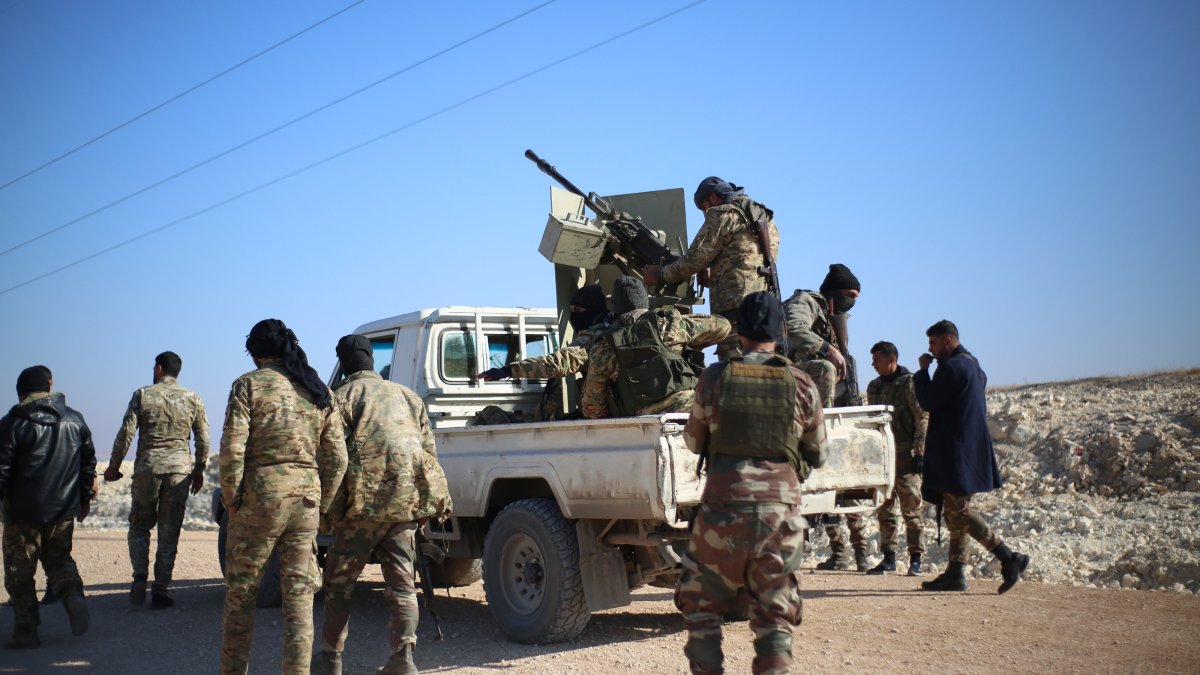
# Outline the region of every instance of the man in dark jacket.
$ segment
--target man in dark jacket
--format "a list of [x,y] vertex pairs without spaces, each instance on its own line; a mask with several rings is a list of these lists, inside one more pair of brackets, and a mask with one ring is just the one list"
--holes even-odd
[[[927,330],[930,352],[919,357],[920,370],[912,377],[917,401],[930,415],[927,434],[922,489],[925,500],[941,505],[950,532],[949,561],[946,571],[933,580],[922,583],[922,588],[931,591],[964,591],[968,588],[962,567],[967,560],[966,536],[972,537],[1000,560],[1003,580],[998,593],[1004,593],[1014,586],[1029,563],[1029,557],[1010,549],[979,515],[970,510],[972,494],[991,491],[1002,484],[987,423],[985,392],[986,375],[975,358],[960,345],[958,330],[952,322],[943,319]],[[928,369],[935,357],[939,364],[932,379]]]
[[0,421],[0,498],[4,505],[3,549],[5,588],[11,598],[15,616],[13,636],[4,644],[8,648],[40,647],[37,630],[40,620],[34,584],[34,571],[40,556],[51,588],[63,601],[73,634],[81,635],[87,630],[89,621],[81,579],[71,554],[74,519],[84,520],[97,491],[95,453],[90,431],[80,414],[66,405],[62,393],[50,393],[52,378],[50,369],[40,365],[24,369],[17,380],[18,403]]

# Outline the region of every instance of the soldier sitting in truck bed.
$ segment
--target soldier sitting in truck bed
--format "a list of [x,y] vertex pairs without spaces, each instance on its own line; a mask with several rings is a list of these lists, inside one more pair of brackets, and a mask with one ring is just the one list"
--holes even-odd
[[684,356],[685,349],[698,350],[720,343],[730,332],[730,322],[721,316],[684,315],[672,307],[661,307],[650,312],[647,291],[641,280],[624,275],[615,281],[611,299],[612,311],[617,317],[611,329],[589,349],[588,368],[581,397],[584,416],[588,418],[617,417],[689,411],[692,403],[697,376],[693,366]]

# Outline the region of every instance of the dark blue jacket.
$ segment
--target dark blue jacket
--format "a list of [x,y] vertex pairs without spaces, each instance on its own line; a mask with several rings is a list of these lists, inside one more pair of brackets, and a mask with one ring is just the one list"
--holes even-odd
[[1001,479],[987,423],[985,392],[987,377],[974,357],[960,345],[949,358],[940,361],[932,380],[927,369],[914,374],[914,388],[919,405],[930,414],[926,440],[922,490],[925,500],[940,504],[942,493],[967,494],[986,492],[1001,487]]

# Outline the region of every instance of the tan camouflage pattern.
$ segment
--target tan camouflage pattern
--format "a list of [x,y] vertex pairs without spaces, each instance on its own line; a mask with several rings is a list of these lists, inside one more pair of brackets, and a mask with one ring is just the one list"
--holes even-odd
[[60,599],[74,593],[82,593],[83,585],[77,566],[71,555],[74,520],[46,524],[29,524],[8,522],[4,524],[2,541],[5,589],[11,600],[15,616],[14,630],[35,629],[40,623],[39,607],[35,586],[35,573],[39,559],[46,573],[48,585]]
[[953,562],[968,563],[967,542],[968,536],[974,539],[989,552],[1001,544],[1002,540],[979,515],[970,508],[971,494],[961,494],[943,493],[943,515],[950,533],[948,561]]
[[529,358],[510,364],[512,378],[549,379],[567,376],[584,370],[588,362],[588,351],[603,332],[605,328],[588,328],[576,333],[569,345],[551,354]]
[[904,523],[908,553],[924,554],[925,548],[922,540],[924,528],[922,515],[923,503],[921,492],[921,474],[911,472],[911,458],[902,459],[897,453],[897,477],[893,492],[890,497],[881,504],[876,513],[879,523],[881,552],[896,552],[898,545],[898,534],[902,517]]
[[435,440],[424,403],[414,392],[400,384],[384,380],[375,372],[365,370],[351,374],[333,393],[346,435],[346,446],[350,460],[342,490],[330,515],[335,523],[343,517],[364,521],[399,523],[430,517],[441,518],[449,515],[452,505],[446,478],[437,458]]
[[236,507],[247,494],[255,493],[260,501],[289,497],[306,497],[320,504],[321,511],[327,511],[341,483],[348,462],[341,416],[337,414],[335,405],[322,410],[314,404],[308,391],[290,380],[277,359],[268,359],[256,370],[241,376],[233,383],[226,412],[219,459],[222,502],[228,507]]
[[[679,283],[707,268],[711,271],[710,311],[714,314],[736,310],[745,296],[751,293],[768,290],[767,279],[757,271],[764,263],[753,219],[759,217],[766,209],[743,195],[736,198],[729,204],[712,207],[705,212],[705,220],[689,247],[678,260],[662,267],[658,273],[662,281],[671,284]],[[780,235],[772,218],[769,224],[769,240],[773,259],[778,261]]]
[[[829,518],[825,524],[825,529],[834,556],[841,562],[854,562],[849,554],[851,550],[865,553],[867,549],[867,538],[865,532],[866,523],[862,513],[845,513],[843,518]],[[844,519],[849,533],[849,547],[846,546],[846,539],[841,526]]]
[[867,402],[872,405],[893,405],[891,428],[895,438],[898,461],[903,454],[908,458],[923,455],[928,424],[929,414],[921,408],[917,402],[912,374],[906,372],[888,380],[878,377],[870,381],[867,388]]
[[309,496],[294,496],[263,498],[256,490],[248,490],[243,497],[240,508],[230,517],[226,551],[225,583],[227,588],[223,612],[223,637],[220,668],[224,675],[243,674],[247,672],[254,627],[255,604],[263,571],[273,550],[278,550],[284,619],[282,672],[308,674],[313,640],[313,597],[320,584],[320,571],[316,562],[317,502]]
[[[685,348],[700,350],[718,343],[728,335],[731,329],[729,322],[722,317],[698,314],[684,315],[675,310],[659,316],[658,321],[659,334],[666,348],[678,354],[682,354]],[[581,405],[584,416],[591,419],[609,417],[608,398],[609,385],[619,377],[619,368],[616,353],[609,341],[601,339],[596,341],[589,352],[589,364],[581,395]],[[690,390],[682,390],[637,411],[635,415],[644,415],[671,412],[685,412],[692,407],[694,392]],[[613,326],[629,326],[648,310],[638,309],[620,316]]]
[[921,474],[912,471],[912,458],[923,455],[929,414],[921,409],[916,400],[912,374],[904,373],[890,379],[876,377],[867,386],[868,403],[874,405],[891,405],[893,409],[891,427],[896,443],[896,480],[893,493],[876,511],[880,529],[881,551],[895,552],[898,545],[898,535],[901,516],[905,526],[907,550],[911,553],[923,554],[925,550],[922,540],[924,526],[922,516]]
[[[189,473],[195,470],[203,471],[210,451],[209,427],[204,405],[198,394],[179,385],[174,377],[166,376],[152,385],[141,388],[134,392],[113,445],[109,467],[119,470],[136,432],[138,441],[134,470],[162,474]],[[194,437],[196,450],[194,461],[189,454],[189,437]]]
[[155,558],[153,588],[159,590],[165,590],[171,582],[177,552],[179,536],[183,521],[192,480],[188,473],[156,474],[149,471],[139,471],[132,476],[131,495],[130,525],[127,536],[129,553],[133,574],[147,576],[151,531],[157,526],[157,548]]
[[324,576],[324,621],[322,633],[322,650],[342,653],[347,638],[352,595],[359,576],[374,554],[380,564],[387,588],[385,598],[389,612],[389,634],[391,650],[398,653],[404,645],[415,645],[418,622],[418,606],[415,573],[417,523],[366,522],[350,519],[338,524],[332,545],[327,554]]
[[785,355],[796,363],[820,358],[819,351],[825,343],[836,344],[832,326],[827,312],[825,299],[817,292],[806,290],[796,290],[783,304],[787,333]]
[[833,363],[824,359],[818,358],[797,362],[795,367],[809,376],[817,387],[823,407],[828,408],[834,407],[837,379],[837,371]]

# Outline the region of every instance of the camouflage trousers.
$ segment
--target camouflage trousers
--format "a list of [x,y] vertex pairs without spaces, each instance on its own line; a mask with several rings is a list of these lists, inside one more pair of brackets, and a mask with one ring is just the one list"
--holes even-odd
[[832,362],[818,358],[796,362],[794,366],[810,376],[816,385],[822,398],[822,405],[826,408],[833,407],[838,377],[836,368]]
[[324,576],[324,624],[322,632],[322,649],[342,653],[348,633],[351,600],[356,582],[374,552],[387,585],[386,596],[389,612],[390,645],[393,652],[399,652],[404,645],[415,645],[418,620],[418,605],[415,578],[416,545],[415,538],[417,522],[368,522],[349,519],[337,524],[334,529],[334,541],[327,555]]
[[948,561],[964,563],[968,562],[967,549],[967,537],[973,538],[989,552],[1001,544],[1001,539],[979,515],[970,509],[970,500],[972,495],[943,493],[943,514],[950,533]]
[[719,312],[714,312],[714,314],[721,316],[730,322],[731,328],[729,335],[716,346],[716,355],[720,362],[727,362],[731,356],[741,355],[741,348],[737,333],[738,317],[738,308],[736,307]]
[[674,412],[690,412],[695,398],[695,389],[685,389],[676,392],[659,401],[648,405],[638,410],[634,415],[647,415]]
[[894,553],[898,545],[898,533],[901,517],[905,525],[907,549],[910,554],[922,554],[925,550],[922,542],[923,526],[921,512],[923,505],[921,490],[921,474],[911,472],[911,452],[898,448],[896,455],[896,479],[892,495],[876,510],[880,531],[881,551]]
[[83,586],[76,564],[71,555],[74,520],[40,524],[6,523],[3,528],[4,586],[11,600],[15,616],[14,629],[35,629],[40,623],[39,607],[35,587],[35,571],[40,558],[50,586],[60,599],[82,591]]
[[254,626],[255,603],[263,571],[273,551],[278,550],[284,617],[283,646],[283,673],[308,673],[312,649],[313,627],[313,597],[321,582],[315,556],[315,538],[319,522],[318,506],[311,498],[285,497],[261,503],[252,491],[246,491],[236,515],[230,519],[226,550],[225,582],[227,587],[223,613],[223,640],[221,654],[221,673],[247,673]]
[[847,513],[842,517],[838,515],[825,515],[825,530],[829,540],[831,548],[836,555],[840,552],[843,556],[848,555],[845,538],[841,526],[842,521],[845,521],[849,532],[850,548],[856,551],[867,551],[867,539],[865,535],[866,522],[862,513]]
[[171,582],[179,538],[191,482],[190,474],[157,474],[150,472],[135,472],[132,478],[131,491],[132,503],[129,517],[128,546],[133,575],[147,577],[151,529],[157,526],[158,540],[154,569],[154,588],[165,590]]
[[797,506],[777,503],[737,504],[703,503],[694,522],[692,538],[683,556],[683,569],[675,595],[675,604],[682,614],[689,636],[684,652],[693,673],[722,673],[724,657],[721,646],[723,617],[732,607],[740,589],[744,588],[749,596],[751,612],[750,627],[754,636],[755,657],[752,666],[754,673],[788,673],[792,660],[792,631],[803,619],[799,569],[803,553],[805,522]]

